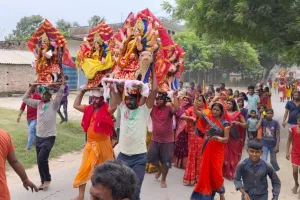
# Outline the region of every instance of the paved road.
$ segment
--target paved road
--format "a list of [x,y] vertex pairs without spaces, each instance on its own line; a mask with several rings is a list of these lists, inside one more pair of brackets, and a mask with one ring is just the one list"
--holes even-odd
[[[50,188],[46,191],[40,192],[36,194],[32,194],[29,192],[25,191],[20,183],[16,183],[16,179],[15,175],[10,175],[8,178],[9,186],[11,193],[12,200],[21,200],[25,199],[38,200],[67,200],[71,199],[77,195],[77,190],[72,188],[72,183],[80,164],[81,154],[68,156],[67,154],[63,159],[66,161],[62,163],[52,171],[53,182]],[[168,189],[161,189],[158,182],[154,180],[154,175],[146,174],[142,189],[141,198],[143,200],[188,200],[192,192],[193,188],[184,186],[181,184],[183,176],[183,170],[172,168],[169,173],[167,181],[168,185]],[[281,169],[278,174],[282,182],[282,190],[279,200],[296,200],[298,195],[293,195],[290,190],[293,186],[291,165],[285,158],[285,148],[287,137],[287,131],[281,128],[281,138],[280,153],[278,154],[278,158]],[[226,200],[240,200],[240,196],[239,192],[235,191],[234,186],[232,182],[227,181],[225,182],[226,194]],[[275,110],[275,117],[281,124],[284,110],[284,103],[280,103],[277,96],[273,96],[273,106]],[[9,105],[5,107],[17,108],[20,101],[20,99],[0,99],[0,106]],[[27,170],[31,178],[36,183],[40,182],[39,181],[36,168]],[[85,199],[89,199],[88,191]],[[73,119],[78,119],[78,116],[73,117]],[[244,152],[243,157],[246,157],[246,152]],[[12,105],[12,103],[17,104],[18,105]],[[69,157],[71,160],[67,161]]]

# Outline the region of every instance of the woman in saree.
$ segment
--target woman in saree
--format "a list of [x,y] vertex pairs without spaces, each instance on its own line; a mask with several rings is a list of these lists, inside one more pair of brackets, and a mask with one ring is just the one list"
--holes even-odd
[[211,108],[213,104],[217,102],[221,103],[224,108],[228,107],[227,106],[227,105],[226,101],[228,100],[228,96],[226,91],[222,91],[219,96],[214,95],[216,96],[210,101],[209,107]]
[[271,109],[272,108],[271,99],[271,94],[269,90],[269,87],[265,87],[263,91],[263,93],[260,99],[260,104],[266,105],[267,109]]
[[205,127],[205,142],[201,151],[202,155],[200,168],[199,179],[197,184],[195,187],[190,200],[212,200],[216,192],[220,192],[220,199],[223,200],[225,199],[224,195],[223,195],[225,191],[223,185],[224,181],[222,169],[223,164],[224,160],[224,153],[225,145],[228,141],[230,128],[229,122],[224,119],[225,113],[224,108],[221,103],[216,103],[212,104],[211,110],[206,110],[200,113],[199,109],[200,105],[196,103],[194,105],[194,112],[197,117],[197,123],[202,124],[202,127]]
[[192,105],[191,98],[185,95],[182,99],[180,111],[175,115],[176,123],[176,135],[174,151],[174,158],[173,162],[176,167],[185,169],[187,161],[188,153],[188,134],[186,130],[187,121],[185,115],[186,110],[188,110]]
[[243,147],[244,147],[245,136],[245,132],[247,127],[247,124],[242,114],[238,109],[237,103],[233,99],[227,101],[227,114],[230,119],[231,126],[230,129],[230,134],[228,142],[225,146],[225,158],[223,168],[223,175],[226,179],[231,180],[233,180],[234,175],[236,168],[237,165],[241,159]]
[[[186,120],[187,122],[186,131],[188,135],[188,158],[183,179],[183,184],[187,186],[188,185],[193,185],[198,181],[200,169],[201,159],[201,152],[203,145],[205,141],[204,137],[204,133],[196,134],[195,129],[196,122],[196,118],[197,118],[194,112],[194,107],[190,107],[190,108],[186,110],[186,111],[181,118]],[[199,110],[200,112],[208,108],[207,107],[206,101],[203,95],[198,96],[198,98],[196,94],[196,97],[195,102],[200,105],[199,106]]]
[[243,98],[239,98],[238,100],[237,98],[237,103],[239,110],[243,116],[245,120],[246,122],[248,118],[248,109],[245,108],[244,104],[244,100]]

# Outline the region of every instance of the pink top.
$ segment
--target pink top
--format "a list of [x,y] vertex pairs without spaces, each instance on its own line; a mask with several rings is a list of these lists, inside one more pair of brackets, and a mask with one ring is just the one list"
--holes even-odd
[[155,105],[152,110],[151,115],[153,126],[152,141],[154,141],[160,143],[169,143],[174,142],[173,119],[173,116],[172,111],[170,106],[166,106],[166,107],[162,109],[158,109],[157,105],[156,107]]

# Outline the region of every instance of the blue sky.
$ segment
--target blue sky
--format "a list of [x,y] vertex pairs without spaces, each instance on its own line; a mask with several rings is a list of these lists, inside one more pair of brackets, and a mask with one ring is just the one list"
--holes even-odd
[[[164,0],[49,0],[45,1],[37,0],[0,0],[1,13],[0,16],[0,40],[4,40],[4,37],[11,33],[13,29],[15,29],[17,23],[23,16],[38,15],[38,14],[47,19],[53,24],[59,19],[63,18],[64,19],[71,22],[76,21],[81,25],[88,25],[88,20],[92,15],[97,15],[105,17],[108,23],[114,23],[121,22],[122,17],[123,15],[123,21],[131,11],[135,13],[148,7],[156,16],[164,16],[168,15],[161,9],[161,4]],[[174,0],[169,0],[169,2],[174,2]]]

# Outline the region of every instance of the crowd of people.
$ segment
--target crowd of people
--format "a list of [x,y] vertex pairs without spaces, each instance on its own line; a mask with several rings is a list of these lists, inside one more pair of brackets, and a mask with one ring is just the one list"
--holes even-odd
[[[212,199],[217,194],[224,200],[226,195],[225,191],[224,178],[233,181],[237,190],[241,192],[243,199],[248,200],[258,199],[263,200],[268,200],[267,177],[271,178],[273,200],[277,200],[280,193],[281,184],[276,172],[280,169],[277,159],[280,141],[280,123],[273,118],[274,114],[271,101],[271,92],[268,86],[256,93],[255,86],[249,86],[247,93],[225,88],[224,82],[217,88],[211,85],[207,88],[190,82],[190,88],[185,88],[180,81],[178,90],[171,93],[159,92],[154,69],[152,69],[153,78],[151,91],[145,84],[138,81],[133,83],[142,85],[137,88],[125,84],[122,89],[113,83],[110,84],[110,102],[106,102],[103,88],[90,90],[91,104],[82,104],[83,95],[89,90],[84,88],[80,91],[73,105],[75,109],[83,113],[81,125],[86,135],[86,143],[83,150],[82,162],[73,184],[73,188],[79,188],[79,193],[75,200],[83,200],[87,183],[92,180],[92,187],[90,193],[93,199],[109,199],[106,195],[111,195],[117,199],[128,199],[139,200],[145,172],[155,173],[154,178],[160,181],[161,188],[166,188],[168,172],[173,166],[184,170],[182,181],[183,185],[195,187],[191,196],[192,200],[199,199],[203,200]],[[4,168],[6,159],[21,178],[26,189],[39,190],[46,190],[50,185],[52,179],[49,168],[48,159],[56,138],[56,114],[60,107],[68,105],[64,99],[68,94],[64,78],[62,83],[59,87],[55,98],[52,100],[52,91],[48,88],[39,89],[37,94],[36,85],[32,85],[29,90],[25,93],[18,121],[27,104],[27,117],[29,128],[27,150],[31,149],[34,139],[37,156],[37,162],[41,181],[41,185],[37,187],[29,180],[22,166],[15,157],[13,145],[9,136],[5,131],[1,130],[0,139],[3,155],[0,161]],[[281,126],[289,129],[289,136],[286,148],[286,159],[290,159],[293,166],[293,176],[296,183],[292,193],[296,193],[299,186],[298,177],[298,168],[300,164],[300,151],[297,147],[300,143],[300,91],[293,91],[293,100],[286,103],[286,109]],[[1,189],[0,199],[9,200],[9,193],[4,179],[0,177]],[[119,153],[115,158],[111,139],[117,133]],[[248,155],[246,159],[242,160],[243,149],[246,147]],[[62,118],[63,123],[68,120],[67,115]],[[270,156],[270,164],[267,162]]]

